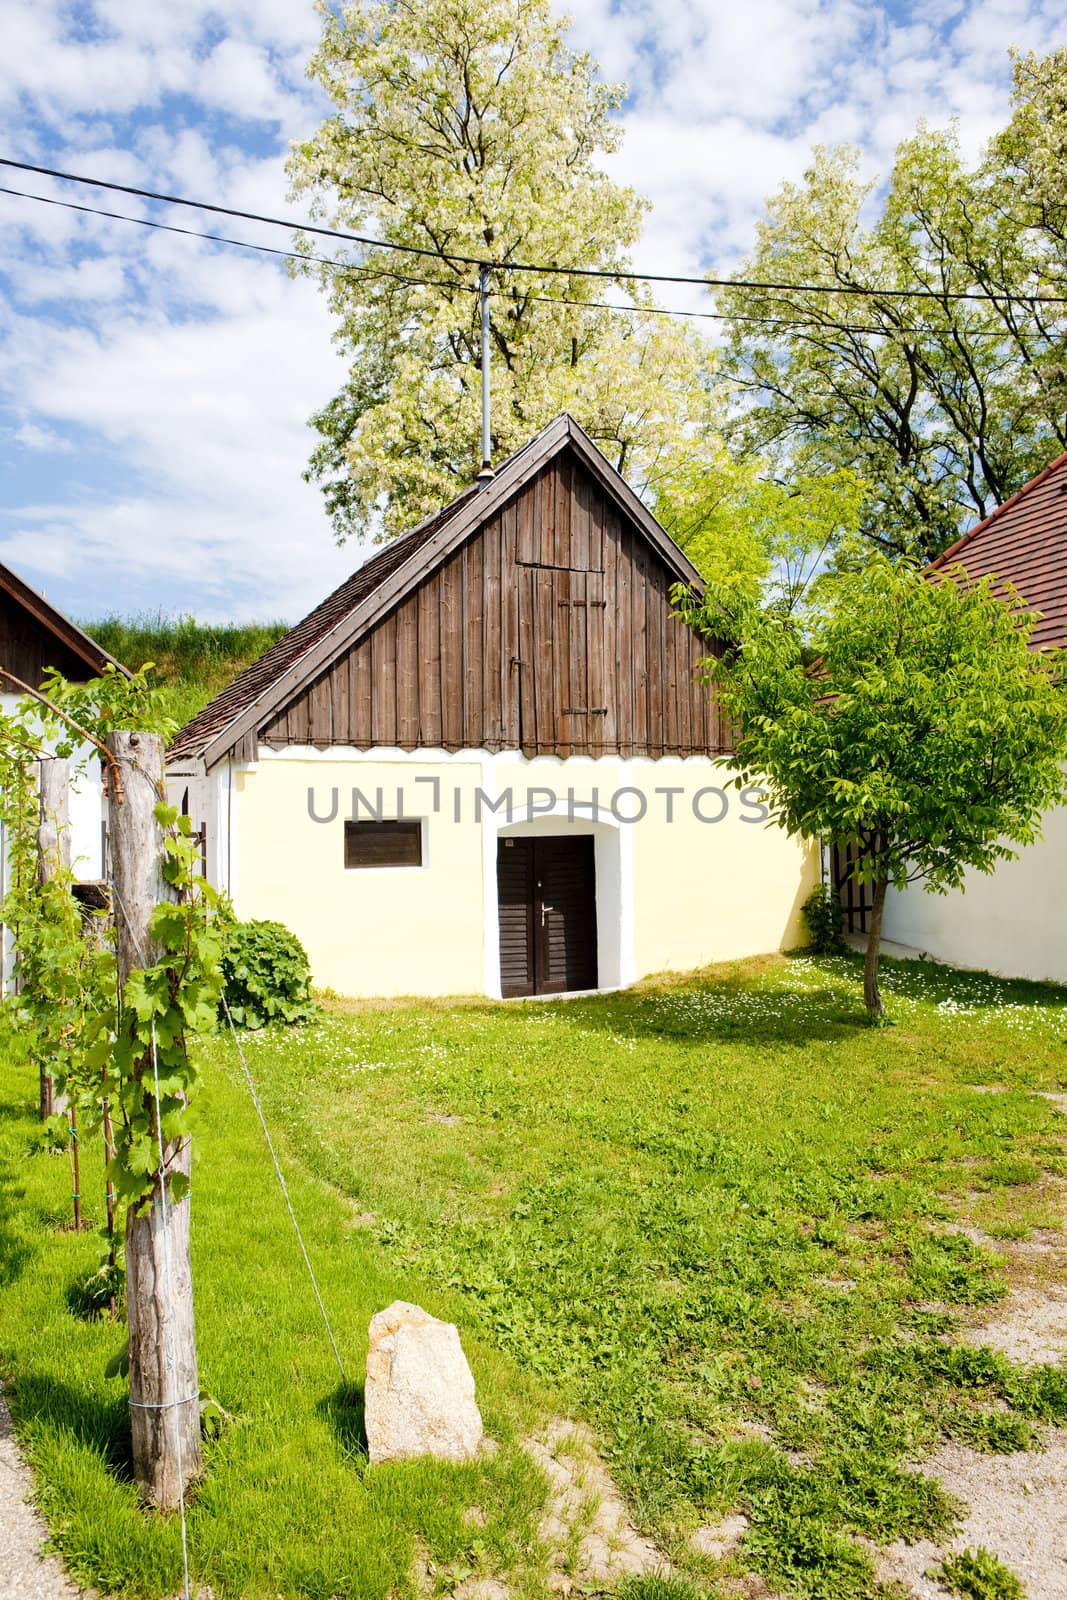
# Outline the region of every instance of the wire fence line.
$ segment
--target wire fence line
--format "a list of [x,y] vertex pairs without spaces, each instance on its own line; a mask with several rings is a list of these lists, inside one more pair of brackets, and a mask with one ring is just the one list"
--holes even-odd
[[[163,1236],[164,1269],[167,1305],[173,1306],[173,1275],[164,1140],[161,1115],[156,1028],[153,1018],[151,1029],[151,1053],[156,1114],[155,1118],[159,1160],[158,1174]],[[183,1600],[191,1600],[189,1556],[181,1424],[179,1419],[175,1427],[175,1444],[178,1485],[178,1501],[183,1578]],[[107,879],[131,940],[143,966],[147,965],[144,948],[114,878],[113,872],[107,871]],[[165,1318],[165,1361],[173,1392],[178,1389],[178,1375],[172,1316]],[[130,1404],[142,1409],[169,1410],[199,1399],[199,1389],[195,1397],[175,1398],[156,1404],[130,1398]]]
[[346,1372],[302,1233],[262,1107],[226,998],[223,993],[221,1001],[243,1074],[273,1163],[276,1176],[284,1198],[325,1328],[339,1369],[343,1385],[347,1389],[348,1381]]
[[[226,997],[221,995],[221,1006],[287,1209],[324,1327],[345,1389],[349,1387],[346,1371],[258,1093]],[[160,1115],[160,1094],[156,1029],[153,1020],[151,1042],[154,1098],[156,1102],[156,1129],[159,1158],[160,1203],[164,1237],[164,1267],[168,1302],[173,1300],[173,1281],[166,1172],[166,1155]],[[183,1600],[191,1600],[188,1533],[184,1489],[181,1430],[178,1426],[175,1437],[179,1492],[180,1533],[183,1575]],[[142,966],[148,965],[146,952],[116,883],[110,862],[104,862],[105,878]],[[178,1378],[173,1326],[168,1317],[165,1358],[172,1389],[177,1390]],[[130,1397],[131,1406],[162,1411],[178,1408],[200,1398],[199,1389],[195,1396],[171,1399],[158,1403],[147,1403]]]

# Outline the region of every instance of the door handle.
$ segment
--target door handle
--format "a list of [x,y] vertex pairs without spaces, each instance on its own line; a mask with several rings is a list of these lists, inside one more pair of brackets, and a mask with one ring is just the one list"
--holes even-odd
[[541,906],[541,923],[542,929],[545,925],[545,921],[546,913],[555,909],[553,906],[542,901]]

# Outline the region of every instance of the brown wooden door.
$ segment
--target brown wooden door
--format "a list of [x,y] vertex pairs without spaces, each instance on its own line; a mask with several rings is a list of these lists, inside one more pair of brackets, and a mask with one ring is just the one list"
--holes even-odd
[[506,997],[535,994],[534,937],[534,878],[532,841],[528,839],[498,840],[497,878],[498,886],[501,993]]
[[498,842],[498,883],[502,995],[506,997],[564,992],[597,987],[594,839],[590,834],[573,837],[503,839]]

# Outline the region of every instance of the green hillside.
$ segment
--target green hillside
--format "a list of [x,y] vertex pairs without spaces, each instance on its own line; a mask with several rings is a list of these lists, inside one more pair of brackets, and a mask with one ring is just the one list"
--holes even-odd
[[187,721],[249,664],[258,658],[286,632],[288,624],[281,622],[238,624],[211,624],[198,622],[191,616],[172,617],[158,611],[125,618],[114,616],[79,623],[81,627],[117,660],[134,670],[149,661],[154,664],[154,677],[166,693],[166,708],[180,725]]

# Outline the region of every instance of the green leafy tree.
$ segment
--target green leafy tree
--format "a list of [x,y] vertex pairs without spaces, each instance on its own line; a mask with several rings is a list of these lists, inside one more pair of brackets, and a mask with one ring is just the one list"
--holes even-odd
[[748,602],[763,601],[787,612],[799,608],[812,590],[854,546],[869,493],[867,485],[847,468],[783,481],[767,474],[766,463],[757,460],[741,463],[724,460],[718,471],[698,459],[684,465],[653,497],[653,509],[704,577]]
[[990,582],[929,581],[912,563],[877,555],[867,566],[836,578],[803,622],[772,610],[744,607],[712,590],[702,603],[683,602],[684,614],[710,637],[731,639],[733,647],[706,664],[738,733],[730,763],[739,786],[759,780],[769,796],[774,820],[794,834],[863,846],[857,878],[874,886],[864,980],[864,1002],[872,1020],[883,1016],[877,969],[887,888],[917,882],[938,893],[961,886],[967,868],[988,872],[1039,837],[1041,814],[1067,797],[1067,727],[1061,682],[1067,654],[1027,648],[1033,619],[1013,593],[998,599]]
[[730,288],[720,298],[729,318],[729,366],[743,400],[732,438],[748,452],[769,456],[779,476],[852,470],[870,486],[861,530],[878,548],[930,558],[942,551],[966,523],[989,512],[1067,445],[1067,369],[1063,360],[1067,307],[1034,304],[1033,295],[1062,292],[1065,276],[1062,158],[1066,141],[1067,52],[1016,63],[1016,109],[1011,124],[973,170],[963,163],[954,129],[935,131],[923,126],[899,147],[884,199],[876,199],[877,184],[860,177],[860,153],[852,148],[817,149],[801,184],[785,184],[769,202],[754,252],[737,274],[738,278],[798,286],[833,285],[849,293],[821,293],[810,287],[772,289]]
[[[546,0],[348,0],[338,7],[319,0],[324,32],[308,69],[335,109],[312,138],[294,148],[288,165],[294,192],[334,226],[428,252],[420,258],[371,249],[354,250],[351,269],[316,266],[337,321],[336,343],[350,363],[343,389],[312,419],[321,436],[307,475],[321,482],[337,535],[396,534],[456,494],[480,469],[480,329],[475,269],[459,257],[598,268],[607,279],[567,278],[539,272],[494,271],[490,276],[493,454],[511,451],[559,412],[567,409],[642,492],[650,492],[688,457],[713,454],[718,413],[709,347],[685,325],[640,311],[646,302],[624,275],[647,205],[605,173],[602,160],[619,146],[621,86],[600,83],[590,57],[572,52]],[[606,299],[633,308],[622,314],[596,306]]]

